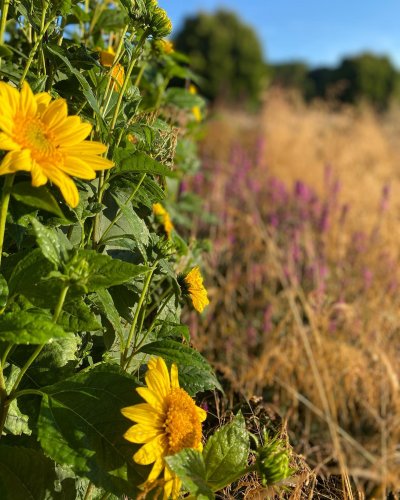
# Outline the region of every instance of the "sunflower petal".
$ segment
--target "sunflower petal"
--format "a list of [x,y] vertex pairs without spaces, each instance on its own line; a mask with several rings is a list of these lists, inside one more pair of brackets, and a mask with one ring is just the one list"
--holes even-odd
[[21,146],[14,141],[8,134],[1,132],[0,135],[0,149],[3,150],[20,150]]
[[164,412],[164,398],[150,389],[145,387],[138,387],[136,390],[139,395],[152,407],[159,412],[162,413]]
[[63,147],[64,149],[70,146],[74,146],[85,140],[90,133],[92,129],[92,125],[86,122],[82,122],[78,116],[69,116],[63,120],[63,122],[56,127],[52,129],[52,131],[55,137],[55,141]]
[[146,443],[150,441],[156,437],[164,432],[164,430],[162,427],[158,428],[148,425],[136,424],[128,429],[124,434],[124,438],[131,442],[136,443]]
[[37,111],[37,103],[35,99],[32,91],[28,83],[24,81],[20,94],[20,104],[19,111],[27,116],[35,116]]
[[134,461],[139,464],[147,465],[166,455],[168,444],[166,436],[163,434],[157,436],[149,442],[145,444],[137,451],[133,457]]
[[156,460],[148,477],[146,481],[146,482],[150,483],[156,480],[159,476],[165,466],[165,462],[164,461],[161,457]]
[[76,186],[72,179],[70,178],[60,170],[55,168],[50,169],[45,169],[45,172],[48,177],[54,184],[58,186],[67,204],[73,208],[77,206],[79,202],[79,194]]
[[161,422],[161,414],[154,409],[147,403],[138,404],[121,409],[121,413],[126,417],[131,420],[140,424],[158,426]]
[[43,114],[41,120],[47,125],[49,129],[53,129],[63,123],[67,116],[68,112],[66,101],[63,99],[57,99],[49,104],[49,105]]
[[47,183],[48,179],[41,168],[40,167],[37,163],[33,161],[32,164],[31,174],[32,178],[32,185],[36,187],[42,186],[43,185]]
[[69,175],[88,180],[95,179],[96,175],[95,171],[89,166],[87,162],[80,158],[72,156],[67,156],[62,167],[62,170]]
[[195,407],[196,411],[201,423],[202,422],[205,421],[207,417],[207,412],[203,409],[197,406]]
[[4,158],[0,166],[0,175],[11,173],[13,173],[19,170],[30,171],[32,166],[32,163],[29,150],[24,150],[16,151],[12,151],[7,154]]
[[177,366],[174,362],[171,366],[171,386],[174,390],[174,388],[178,388],[181,386],[179,385],[178,370]]

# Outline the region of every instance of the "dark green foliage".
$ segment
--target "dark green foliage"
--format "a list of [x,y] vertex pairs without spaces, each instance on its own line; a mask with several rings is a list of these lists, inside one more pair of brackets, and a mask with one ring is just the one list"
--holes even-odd
[[266,74],[261,46],[256,34],[253,29],[242,22],[234,13],[222,9],[213,14],[200,13],[193,17],[187,19],[183,27],[174,40],[177,49],[189,55],[191,60],[191,66],[196,73],[202,77],[201,88],[202,93],[211,100],[219,99],[233,103],[240,101],[257,102],[265,85],[265,78]]

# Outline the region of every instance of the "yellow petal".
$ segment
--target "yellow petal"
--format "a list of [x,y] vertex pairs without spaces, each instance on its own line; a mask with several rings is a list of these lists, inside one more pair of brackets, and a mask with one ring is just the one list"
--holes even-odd
[[121,413],[126,417],[131,420],[140,424],[146,425],[159,426],[162,422],[161,417],[162,415],[154,409],[147,403],[143,403],[121,409]]
[[168,378],[161,372],[157,369],[149,369],[145,376],[146,383],[149,389],[151,389],[154,393],[159,395],[164,398],[169,394],[170,390],[170,383],[169,376],[167,371]]
[[94,170],[105,170],[113,167],[114,163],[111,161],[103,157],[92,155],[93,156],[85,155],[80,155],[80,158],[88,164]]
[[43,93],[39,93],[34,96],[37,104],[37,111],[40,115],[41,114],[45,111],[49,104],[51,100],[51,98],[50,94],[46,92],[41,92]]
[[95,141],[88,142],[84,142],[68,148],[69,153],[73,156],[88,155],[98,155],[103,153],[107,150],[107,146],[99,142]]
[[165,483],[164,488],[164,493],[163,500],[167,500],[171,498],[175,500],[179,497],[179,493],[181,489],[181,481],[167,466],[165,467],[164,476]]
[[165,462],[164,462],[163,458],[158,458],[155,462],[149,475],[146,482],[150,483],[156,480],[159,476],[165,466]]
[[167,437],[163,434],[157,436],[151,441],[145,444],[137,451],[133,457],[134,461],[139,464],[147,465],[153,462],[162,457],[166,454],[168,446]]
[[79,117],[75,116],[70,116],[65,118],[63,122],[52,130],[55,137],[55,141],[59,144],[64,148],[76,145],[85,140],[92,130],[92,126],[88,123],[82,123]]
[[20,94],[20,106],[19,111],[26,115],[31,116],[36,115],[37,109],[37,103],[35,99],[32,91],[28,83],[25,81],[23,84]]
[[42,186],[42,185],[46,184],[48,179],[41,168],[38,166],[36,162],[33,162],[32,165],[31,173],[32,179],[32,185],[36,187]]
[[41,120],[47,125],[50,130],[60,125],[66,119],[68,111],[66,101],[63,99],[57,99],[49,104],[46,110],[43,114]]
[[136,390],[139,395],[152,407],[160,413],[164,413],[164,403],[163,405],[164,400],[162,396],[161,396],[157,393],[153,392],[151,389],[144,387],[138,387]]
[[30,171],[32,167],[32,162],[29,150],[22,150],[20,151],[12,151],[7,154],[4,158],[0,166],[0,175],[11,173],[13,173],[19,170]]
[[196,411],[201,423],[202,422],[205,421],[207,417],[207,412],[203,409],[197,406],[195,407]]
[[21,146],[14,141],[8,134],[2,132],[1,134],[0,132],[0,149],[3,150],[20,150]]
[[20,95],[17,89],[8,84],[4,83],[5,82],[0,82],[0,93],[2,96],[2,115],[3,113],[3,106],[6,102],[9,108],[9,112],[13,115],[17,112],[19,105],[20,99]]
[[153,426],[149,426],[140,424],[136,424],[128,429],[124,434],[124,438],[131,442],[136,443],[146,443],[150,441],[159,435],[164,433],[164,429],[161,426],[157,428]]
[[171,366],[171,387],[174,388],[178,388],[181,386],[179,385],[178,370],[177,366],[174,362]]
[[79,202],[79,194],[76,186],[72,179],[70,178],[60,170],[56,168],[50,169],[45,169],[45,172],[48,177],[60,190],[67,204],[73,208],[77,206]]
[[84,179],[90,180],[96,178],[96,173],[85,161],[80,158],[72,156],[67,156],[61,169],[69,175]]

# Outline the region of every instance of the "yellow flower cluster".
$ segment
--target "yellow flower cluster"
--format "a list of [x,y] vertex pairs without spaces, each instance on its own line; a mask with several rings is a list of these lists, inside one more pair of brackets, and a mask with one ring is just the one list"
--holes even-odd
[[203,278],[201,274],[200,270],[198,266],[196,266],[185,276],[184,281],[187,291],[191,298],[194,307],[200,314],[209,303],[208,295],[203,283]]

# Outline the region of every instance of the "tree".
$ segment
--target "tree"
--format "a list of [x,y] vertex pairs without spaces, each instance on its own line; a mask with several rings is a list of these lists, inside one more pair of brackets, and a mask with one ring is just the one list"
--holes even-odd
[[204,95],[211,100],[219,99],[232,103],[236,101],[246,101],[254,103],[259,100],[261,92],[265,86],[266,71],[261,46],[257,36],[253,29],[241,21],[234,13],[222,9],[213,14],[200,13],[193,17],[187,18],[183,27],[174,40],[176,48],[190,57],[192,69],[203,79],[201,90]]

